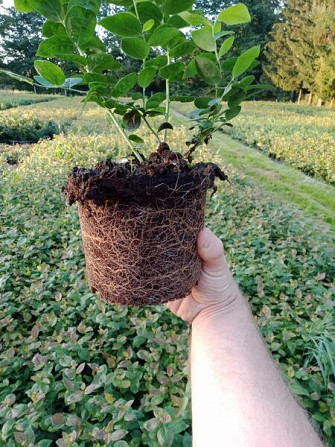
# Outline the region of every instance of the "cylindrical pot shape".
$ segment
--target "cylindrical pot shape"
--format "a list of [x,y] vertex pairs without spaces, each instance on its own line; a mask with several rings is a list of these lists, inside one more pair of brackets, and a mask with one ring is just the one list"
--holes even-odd
[[204,224],[204,212],[207,189],[214,187],[215,176],[225,181],[226,175],[213,163],[200,163],[191,168],[180,154],[172,152],[162,144],[159,150],[135,168],[128,163],[124,164],[113,163],[108,160],[97,165],[95,169],[90,170],[74,168],[63,190],[70,205],[77,201],[89,283],[93,291],[98,291],[103,299],[109,302],[135,306],[157,304],[185,297],[198,282],[201,270],[201,261],[197,253],[196,243],[198,235]]
[[176,198],[166,206],[163,202],[142,206],[132,203],[126,204],[107,200],[103,205],[98,205],[91,201],[78,205],[88,278],[92,290],[99,291],[102,298],[110,302],[131,305],[157,304],[185,297],[199,280],[201,264],[196,248],[197,237],[204,223],[205,191],[200,194],[189,194],[185,197]]

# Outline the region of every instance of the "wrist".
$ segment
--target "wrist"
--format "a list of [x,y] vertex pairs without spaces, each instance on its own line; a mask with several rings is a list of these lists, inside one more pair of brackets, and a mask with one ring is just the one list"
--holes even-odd
[[235,293],[231,295],[229,300],[225,300],[224,302],[217,303],[207,306],[201,310],[197,314],[192,321],[192,328],[195,329],[201,326],[212,325],[217,322],[221,322],[227,318],[231,318],[233,314],[234,315],[240,315],[248,309],[250,313],[250,309],[246,299],[241,293],[237,287]]

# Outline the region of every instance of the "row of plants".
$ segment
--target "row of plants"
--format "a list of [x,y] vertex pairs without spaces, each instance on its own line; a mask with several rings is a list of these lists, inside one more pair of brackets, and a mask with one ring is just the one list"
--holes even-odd
[[286,104],[258,102],[254,103],[246,103],[243,109],[243,114],[235,120],[234,127],[229,129],[229,133],[235,138],[241,139],[248,144],[253,145],[273,158],[280,160],[286,160],[291,164],[309,175],[322,179],[335,185],[335,111],[330,109]]
[[[250,101],[244,103],[241,114],[235,118],[232,127],[226,127],[224,131],[233,137],[257,148],[276,160],[285,160],[307,174],[335,185],[335,111],[331,109],[273,102]],[[186,104],[174,104],[173,108],[186,115],[190,113],[190,107]]]
[[12,91],[0,90],[0,110],[6,110],[20,106],[22,106],[55,100],[58,97],[53,95],[37,94],[26,92]]
[[[2,326],[0,409],[1,442],[7,446],[65,446],[114,445],[118,447],[147,445],[152,446],[191,446],[190,399],[187,364],[189,327],[162,306],[135,308],[107,304],[95,298],[86,284],[78,216],[75,209],[66,207],[60,189],[73,165],[91,166],[108,156],[123,156],[127,151],[124,141],[106,128],[101,134],[56,136],[54,140],[37,144],[14,173],[0,157],[2,202],[1,224],[4,229],[0,238],[2,246],[0,319]],[[222,185],[207,205],[207,218],[210,226],[223,241],[235,276],[242,290],[248,296],[258,323],[273,355],[288,379],[293,391],[301,400],[331,446],[335,433],[335,370],[333,307],[335,267],[334,238],[285,204],[280,203],[245,185],[243,178],[227,166],[232,184]],[[178,147],[187,134],[184,128],[173,130],[171,137],[171,147]],[[222,161],[204,149],[197,160],[209,158],[222,166]],[[153,137],[147,150],[152,150],[156,143]],[[111,147],[111,142],[120,150],[118,155]]]
[[59,125],[51,120],[42,121],[32,117],[19,114],[15,115],[3,115],[0,124],[0,143],[11,143],[20,142],[33,143],[45,138],[53,138],[54,135],[59,133],[63,130]]

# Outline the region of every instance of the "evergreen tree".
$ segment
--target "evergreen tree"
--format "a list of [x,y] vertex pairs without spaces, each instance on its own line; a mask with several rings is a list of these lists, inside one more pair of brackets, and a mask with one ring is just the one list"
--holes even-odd
[[271,34],[272,40],[268,43],[265,53],[268,61],[264,69],[275,85],[287,91],[296,90],[303,88],[324,100],[334,97],[333,89],[334,79],[334,47],[335,9],[334,0],[287,0],[278,21]]

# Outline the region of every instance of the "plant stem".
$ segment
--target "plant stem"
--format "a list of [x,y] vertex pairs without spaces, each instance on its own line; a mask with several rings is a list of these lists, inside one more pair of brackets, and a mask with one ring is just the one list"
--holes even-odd
[[[168,123],[169,120],[170,108],[170,86],[169,79],[166,79],[166,104],[165,119]],[[170,63],[170,58],[169,51],[168,49],[167,56],[167,65],[171,64]],[[164,140],[166,143],[167,137],[167,129],[165,129],[164,134]]]
[[155,132],[155,131],[152,127],[149,122],[146,118],[145,115],[142,115],[142,117],[144,121],[148,127],[149,129],[154,135],[159,143],[161,143],[161,140],[157,132]]
[[115,116],[111,110],[107,109],[107,111],[111,118],[114,124],[123,137],[127,144],[130,148],[135,156],[139,162],[143,162],[143,158],[141,156],[134,147],[122,128],[117,120]]

